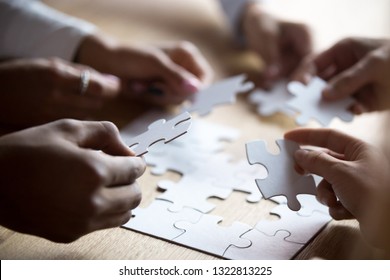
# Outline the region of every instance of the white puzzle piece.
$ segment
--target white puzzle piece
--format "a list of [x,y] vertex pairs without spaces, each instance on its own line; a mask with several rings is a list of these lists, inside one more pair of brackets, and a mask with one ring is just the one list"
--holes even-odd
[[244,248],[251,246],[251,242],[247,239],[239,237],[252,228],[244,223],[234,222],[231,226],[227,227],[220,226],[219,223],[223,220],[222,217],[204,214],[197,223],[191,223],[187,221],[177,221],[174,226],[185,231],[185,233],[174,239],[174,241],[192,248],[208,252],[218,256],[223,256],[227,248],[232,244],[237,247]]
[[314,119],[324,126],[328,126],[334,117],[338,117],[344,121],[349,122],[353,120],[353,114],[347,110],[354,102],[353,98],[347,98],[337,101],[325,101],[322,97],[322,92],[326,85],[325,81],[318,77],[314,77],[307,86],[301,83],[295,81],[288,84],[288,90],[296,97],[286,103],[288,106],[301,114],[296,119],[296,123],[301,126],[307,124],[310,119]]
[[162,200],[155,200],[146,208],[137,208],[132,211],[133,216],[123,227],[132,229],[136,231],[159,237],[168,240],[172,240],[184,233],[184,230],[179,229],[174,226],[175,221],[184,220],[194,223],[198,222],[202,215],[202,213],[193,209],[187,207],[178,212],[174,212],[167,209],[173,204]]
[[278,82],[274,85],[270,91],[259,89],[254,90],[249,96],[249,102],[257,106],[257,111],[259,115],[267,117],[272,115],[278,112],[291,116],[295,113],[285,104],[294,97],[287,89],[287,82],[283,80]]
[[272,209],[271,214],[275,214],[281,218],[277,220],[262,220],[257,223],[255,227],[257,230],[262,232],[270,236],[274,236],[277,231],[282,230],[286,230],[291,234],[284,239],[291,242],[305,244],[322,228],[332,219],[329,215],[318,212],[314,212],[309,216],[301,216],[296,212],[292,211],[288,208],[286,204],[282,204],[277,206]]
[[203,213],[207,213],[216,208],[214,204],[207,202],[207,199],[211,197],[216,197],[222,199],[226,199],[231,194],[232,190],[216,187],[206,178],[193,178],[189,176],[184,176],[179,182],[175,182],[167,180],[159,181],[158,187],[166,191],[156,199],[169,201],[174,204],[168,209],[171,211],[179,211],[186,206],[197,210]]
[[252,89],[254,85],[252,82],[246,82],[246,76],[242,74],[219,81],[215,83],[207,88],[202,90],[195,94],[192,101],[190,106],[185,108],[184,110],[190,112],[197,112],[201,116],[205,115],[211,112],[214,107],[218,105],[225,104],[234,103],[236,99],[237,94],[246,92]]
[[277,140],[276,142],[280,150],[279,154],[275,155],[268,152],[265,141],[261,140],[246,143],[246,147],[248,162],[251,164],[262,164],[267,170],[268,176],[264,179],[256,179],[256,183],[264,198],[268,199],[274,196],[282,195],[287,198],[287,204],[291,210],[297,211],[302,207],[296,197],[299,194],[316,194],[316,186],[312,176],[305,176],[297,173],[294,167],[295,163],[293,156],[294,152],[300,147],[297,143],[287,140]]
[[243,260],[285,260],[293,258],[297,253],[303,246],[302,244],[284,241],[290,234],[289,232],[282,230],[278,231],[274,236],[269,236],[255,229],[249,231],[241,236],[243,238],[249,239],[252,243],[250,247],[246,248],[239,248],[233,245],[228,248],[223,256],[228,259]]
[[164,143],[167,143],[186,133],[191,125],[191,115],[187,112],[186,112],[179,115],[168,121],[164,120],[165,119],[155,121],[149,126],[147,131],[139,135],[134,137],[124,138],[123,141],[135,152],[136,156],[142,155],[148,152],[148,148],[152,145],[160,141],[164,141]]

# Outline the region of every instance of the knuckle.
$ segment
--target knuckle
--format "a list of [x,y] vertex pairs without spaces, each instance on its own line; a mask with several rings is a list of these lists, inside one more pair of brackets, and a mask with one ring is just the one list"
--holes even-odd
[[55,122],[56,127],[63,132],[68,133],[78,133],[80,132],[82,128],[80,122],[76,120],[72,119],[62,119]]

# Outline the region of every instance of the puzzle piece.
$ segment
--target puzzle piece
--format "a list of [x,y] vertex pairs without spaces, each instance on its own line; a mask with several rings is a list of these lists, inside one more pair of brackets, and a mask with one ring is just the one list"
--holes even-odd
[[233,245],[228,248],[223,256],[228,259],[243,260],[284,260],[293,258],[296,254],[303,246],[302,244],[284,241],[291,234],[287,231],[281,230],[276,232],[274,236],[269,236],[255,229],[253,229],[240,236],[241,238],[245,238],[251,241],[252,245],[247,248],[239,248]]
[[314,180],[312,176],[305,176],[296,172],[294,166],[295,162],[293,158],[293,154],[300,147],[297,143],[287,140],[277,140],[276,142],[281,152],[277,155],[271,154],[267,150],[265,141],[260,140],[246,143],[246,147],[248,162],[251,164],[261,164],[267,169],[268,175],[265,179],[256,179],[256,183],[262,194],[265,199],[275,196],[282,195],[287,198],[287,204],[291,210],[297,211],[302,207],[296,197],[299,194],[316,194],[316,188]]
[[293,98],[293,95],[288,92],[287,87],[287,81],[278,81],[273,87],[270,91],[263,90],[258,88],[249,95],[249,101],[253,104],[257,105],[257,111],[259,115],[267,117],[279,112],[283,113],[289,116],[293,115],[294,111],[287,107],[286,103]]
[[185,176],[178,182],[174,182],[167,180],[160,181],[158,184],[159,188],[166,190],[163,194],[157,197],[157,199],[169,201],[174,204],[168,209],[171,211],[179,211],[186,206],[197,210],[203,213],[209,212],[215,208],[214,204],[207,202],[207,199],[211,197],[217,197],[221,199],[226,199],[231,194],[232,190],[216,187],[209,181],[204,178],[198,178],[189,176]]
[[247,76],[243,75],[238,75],[215,83],[207,88],[202,90],[194,95],[193,99],[190,106],[185,108],[185,111],[192,112],[197,112],[201,116],[208,114],[217,105],[233,103],[235,102],[235,98],[237,94],[245,92],[251,90],[254,86],[252,82],[245,82]]
[[169,202],[161,200],[155,200],[146,208],[137,208],[132,211],[133,217],[122,227],[128,228],[154,236],[169,240],[172,240],[185,232],[173,226],[175,222],[181,220],[186,220],[194,223],[198,222],[203,214],[196,210],[189,208],[183,208],[182,211],[178,212],[169,211],[168,208],[173,204]]
[[164,143],[167,143],[186,133],[191,125],[191,116],[187,111],[181,114],[168,121],[163,120],[165,119],[158,120],[154,122],[149,126],[147,131],[137,136],[123,139],[124,142],[135,152],[136,156],[142,155],[148,152],[148,148],[152,145],[160,141],[164,141]]
[[198,249],[219,256],[223,256],[228,247],[233,244],[237,247],[242,248],[248,248],[252,243],[247,239],[239,237],[244,233],[251,229],[251,227],[245,224],[238,222],[234,222],[230,227],[225,227],[218,225],[222,220],[222,217],[205,214],[201,218],[197,223],[193,223],[186,221],[179,221],[175,223],[175,227],[185,230],[185,233],[174,239],[174,241],[192,248]]
[[288,90],[297,97],[287,102],[288,106],[300,113],[300,114],[296,119],[296,123],[302,126],[308,123],[311,118],[315,119],[324,126],[328,126],[333,118],[338,117],[344,121],[349,122],[353,120],[353,114],[347,110],[354,102],[353,98],[349,97],[338,101],[325,101],[322,97],[322,90],[326,87],[326,82],[318,77],[314,77],[307,86],[297,82],[290,82],[288,85]]
[[262,220],[257,223],[255,227],[257,230],[262,232],[270,236],[274,236],[276,232],[280,230],[285,230],[291,234],[284,239],[287,241],[297,243],[306,244],[313,236],[331,220],[331,218],[329,215],[318,212],[314,212],[309,216],[302,216],[298,214],[298,212],[291,211],[286,204],[282,204],[273,208],[270,213],[276,215],[281,218],[275,221],[269,220]]

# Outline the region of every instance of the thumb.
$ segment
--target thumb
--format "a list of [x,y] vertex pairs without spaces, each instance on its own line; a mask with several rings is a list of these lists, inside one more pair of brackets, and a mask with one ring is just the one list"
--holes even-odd
[[369,83],[372,78],[373,69],[372,57],[368,56],[363,59],[348,69],[342,72],[338,75],[331,79],[326,87],[323,92],[323,97],[329,100],[337,100],[345,98],[352,95],[368,83]]
[[323,151],[311,151],[300,149],[295,152],[294,157],[298,165],[307,172],[316,174],[323,177],[327,181],[330,183],[334,182],[334,180],[337,176],[335,166],[341,161],[335,158]]

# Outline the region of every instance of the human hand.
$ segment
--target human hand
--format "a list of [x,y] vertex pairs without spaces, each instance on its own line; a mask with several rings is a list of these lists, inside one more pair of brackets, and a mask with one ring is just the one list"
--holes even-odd
[[[120,85],[119,80],[113,76],[103,75],[95,71],[84,66],[70,63],[56,58],[51,59],[23,59],[4,62],[0,64],[0,77],[2,89],[2,93],[0,96],[0,122],[15,125],[34,125],[43,123],[66,117],[72,118],[83,119],[88,117],[102,107],[105,100],[115,97],[119,93]],[[88,70],[90,74],[89,83],[84,94],[80,94],[81,78],[81,74],[84,70]]]
[[338,42],[334,46],[314,57],[307,57],[294,74],[294,79],[307,83],[313,75],[317,75],[329,82],[323,93],[324,99],[332,101],[344,98],[348,96],[353,96],[356,101],[351,110],[356,114],[360,114],[364,112],[378,110],[385,110],[390,108],[390,82],[389,78],[390,72],[390,40],[382,40],[363,38],[348,38]]
[[210,83],[212,76],[212,70],[206,60],[197,48],[192,44],[188,42],[181,42],[162,45],[161,47],[134,45],[124,45],[114,40],[102,35],[93,35],[86,38],[81,44],[76,58],[78,62],[92,67],[103,73],[108,73],[120,77],[122,80],[123,90],[126,97],[132,98],[136,98],[160,105],[179,104],[190,97],[195,93],[205,84]]
[[0,221],[1,225],[20,232],[40,236],[56,242],[71,242],[84,235],[93,231],[106,228],[120,226],[129,220],[131,216],[131,209],[137,207],[141,199],[141,192],[135,180],[145,171],[145,163],[141,158],[135,157],[133,153],[121,140],[117,128],[110,122],[84,122],[72,120],[60,120],[44,125],[35,127],[1,137],[0,142]]
[[310,150],[300,149],[295,154],[296,163],[302,169],[307,172],[316,174],[324,178],[317,188],[317,199],[322,203],[328,206],[330,215],[336,220],[354,218],[358,220],[363,234],[369,242],[376,246],[390,248],[390,221],[389,217],[390,209],[390,163],[380,150],[360,140],[334,130],[326,129],[304,129],[291,130],[285,134],[285,138],[302,144],[325,148],[327,150]]
[[312,51],[311,35],[307,26],[303,24],[279,20],[264,11],[260,4],[256,3],[249,3],[243,13],[242,24],[242,29],[249,49],[259,54],[265,63],[264,79],[266,83],[270,84],[283,77],[288,77],[308,54]]

